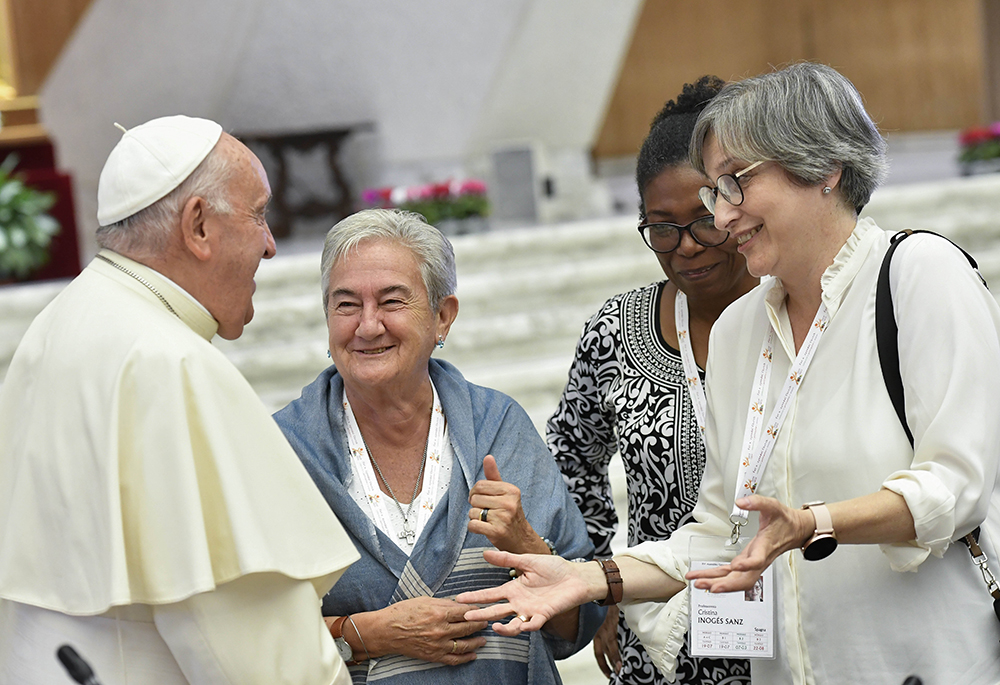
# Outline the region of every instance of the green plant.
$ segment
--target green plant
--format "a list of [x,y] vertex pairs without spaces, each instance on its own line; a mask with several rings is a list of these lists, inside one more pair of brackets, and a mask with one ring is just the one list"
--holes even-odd
[[462,181],[452,180],[447,182],[407,187],[390,187],[366,189],[361,196],[367,206],[386,208],[395,207],[422,214],[429,224],[437,226],[441,221],[453,219],[460,220],[476,217],[485,217],[491,212],[485,185],[481,180],[467,179]]
[[39,191],[28,186],[12,172],[18,161],[16,154],[9,154],[0,166],[0,279],[10,279],[23,280],[46,264],[50,259],[49,248],[52,239],[60,230],[60,224],[47,213],[56,201],[55,193]]

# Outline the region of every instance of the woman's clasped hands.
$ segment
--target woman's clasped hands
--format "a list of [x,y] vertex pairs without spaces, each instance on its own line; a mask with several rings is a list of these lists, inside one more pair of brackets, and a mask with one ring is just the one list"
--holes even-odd
[[448,599],[429,597],[416,597],[391,604],[383,609],[354,615],[372,657],[377,657],[389,654],[400,654],[416,659],[453,665],[466,663],[476,658],[476,650],[487,644],[483,636],[469,637],[487,627],[486,621],[467,620],[463,617],[470,607]]

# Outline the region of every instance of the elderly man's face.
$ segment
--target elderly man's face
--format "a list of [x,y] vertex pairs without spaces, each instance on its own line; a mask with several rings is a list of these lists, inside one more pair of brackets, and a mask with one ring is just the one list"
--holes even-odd
[[271,258],[275,253],[275,243],[265,219],[266,208],[271,195],[269,183],[261,163],[251,151],[226,133],[220,141],[233,163],[233,170],[227,190],[233,213],[213,215],[212,220],[222,223],[219,246],[220,251],[213,275],[217,290],[212,294],[212,305],[207,307],[219,324],[218,334],[225,339],[237,339],[254,314],[252,299],[255,289],[254,275],[262,258]]

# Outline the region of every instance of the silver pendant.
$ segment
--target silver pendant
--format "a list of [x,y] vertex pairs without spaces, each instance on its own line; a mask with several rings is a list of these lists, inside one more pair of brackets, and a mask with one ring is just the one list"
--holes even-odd
[[398,533],[397,537],[402,540],[405,537],[407,544],[412,545],[413,546],[416,534],[409,522],[405,517],[404,519],[402,531]]

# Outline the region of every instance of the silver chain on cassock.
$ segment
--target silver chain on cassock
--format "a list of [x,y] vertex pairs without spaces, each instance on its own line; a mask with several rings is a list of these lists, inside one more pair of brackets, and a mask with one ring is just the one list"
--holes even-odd
[[100,254],[96,254],[96,258],[100,259],[133,278],[152,292],[168,310],[172,314],[180,318],[177,313],[162,294],[157,291],[150,283],[132,271]]

